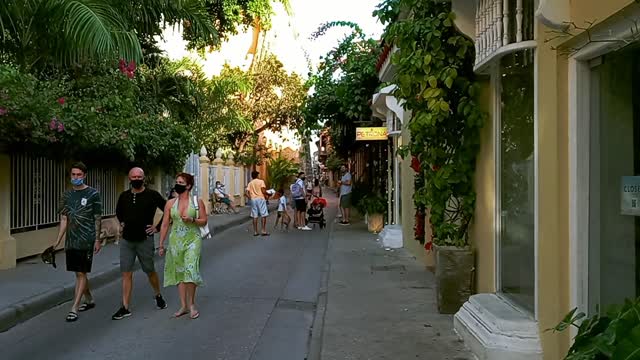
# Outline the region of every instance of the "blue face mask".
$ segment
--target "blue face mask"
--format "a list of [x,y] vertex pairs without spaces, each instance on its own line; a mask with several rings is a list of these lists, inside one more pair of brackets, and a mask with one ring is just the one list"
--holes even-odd
[[77,178],[79,179],[71,179],[71,184],[75,186],[79,186],[83,184],[83,179],[81,178]]

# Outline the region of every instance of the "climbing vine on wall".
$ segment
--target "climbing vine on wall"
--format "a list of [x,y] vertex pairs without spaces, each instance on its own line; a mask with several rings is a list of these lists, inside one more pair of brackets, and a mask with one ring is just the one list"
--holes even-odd
[[[405,108],[413,111],[410,124],[411,140],[405,152],[418,160],[414,199],[414,203],[419,212],[428,208],[433,232],[432,239],[426,244],[447,245],[462,247],[469,244],[468,234],[475,207],[476,194],[473,185],[476,159],[480,143],[479,135],[485,116],[476,100],[478,89],[473,71],[474,57],[474,47],[472,42],[457,31],[453,24],[454,16],[449,2],[413,0],[388,0],[381,3],[374,13],[387,27],[385,31],[385,41],[398,47],[391,59],[396,68],[394,82],[397,86],[394,96],[405,100]],[[409,10],[405,15],[401,16],[403,8]]]

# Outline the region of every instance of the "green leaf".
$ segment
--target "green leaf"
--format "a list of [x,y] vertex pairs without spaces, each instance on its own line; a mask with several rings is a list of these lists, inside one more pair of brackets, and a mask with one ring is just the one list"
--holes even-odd
[[451,77],[447,77],[447,79],[445,81],[445,85],[449,88],[451,88],[453,84],[453,79]]
[[445,101],[440,101],[440,105],[439,105],[441,110],[445,112],[449,112],[450,111],[450,107],[448,103]]
[[640,324],[638,324],[620,340],[613,354],[612,358],[618,360],[640,360]]
[[436,88],[438,85],[437,80],[435,76],[431,76],[428,81],[430,86],[433,88]]

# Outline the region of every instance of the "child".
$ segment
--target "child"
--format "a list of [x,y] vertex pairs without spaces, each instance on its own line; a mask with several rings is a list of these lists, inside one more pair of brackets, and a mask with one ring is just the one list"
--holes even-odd
[[286,228],[288,231],[290,221],[290,217],[287,211],[287,200],[285,195],[284,197],[284,190],[280,189],[277,193],[279,197],[279,201],[278,205],[277,216],[274,228],[277,228],[278,223],[280,220],[281,228],[282,229]]

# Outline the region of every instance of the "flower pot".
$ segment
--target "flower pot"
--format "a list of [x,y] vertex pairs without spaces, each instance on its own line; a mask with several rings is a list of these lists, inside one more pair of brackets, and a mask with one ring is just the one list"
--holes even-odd
[[379,233],[384,227],[384,218],[383,214],[367,214],[367,220],[368,230],[371,232],[375,233]]
[[471,294],[472,284],[472,274],[474,267],[474,256],[472,251],[468,248],[463,248],[448,246],[436,246],[436,291],[438,311],[443,314],[455,314],[469,298]]

